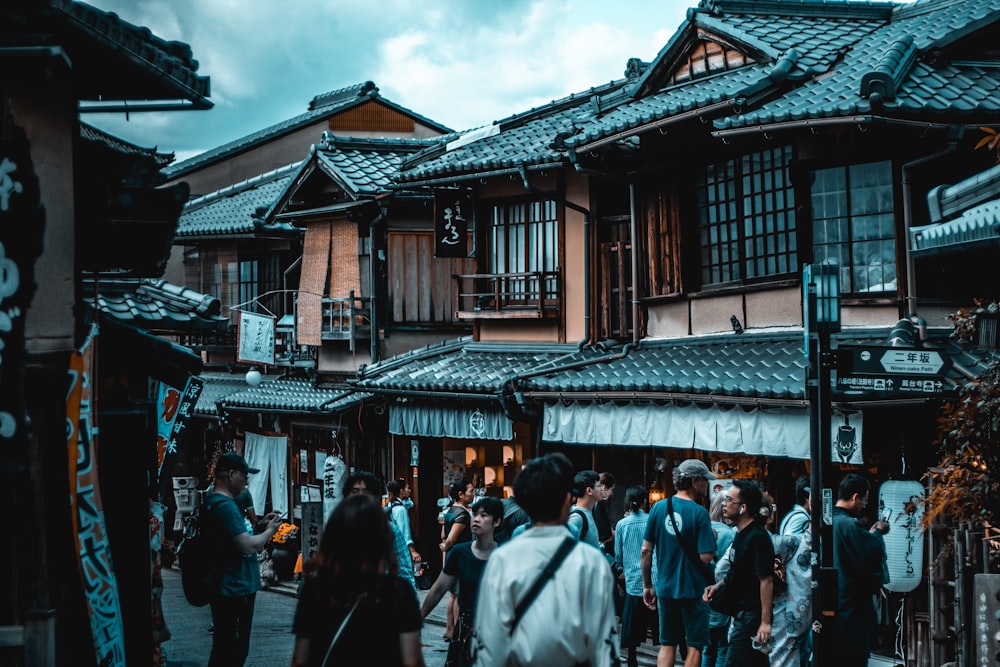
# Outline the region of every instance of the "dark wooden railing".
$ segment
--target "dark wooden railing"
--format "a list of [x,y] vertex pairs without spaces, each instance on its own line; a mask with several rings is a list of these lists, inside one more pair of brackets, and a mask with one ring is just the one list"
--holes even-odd
[[558,271],[537,271],[531,272],[492,274],[457,274],[452,277],[457,281],[459,302],[456,318],[461,319],[494,318],[543,318],[558,317],[560,310],[560,276]]

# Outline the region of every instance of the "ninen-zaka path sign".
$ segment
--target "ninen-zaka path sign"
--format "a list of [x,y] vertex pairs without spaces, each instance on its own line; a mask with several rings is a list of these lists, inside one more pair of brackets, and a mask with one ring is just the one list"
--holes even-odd
[[840,392],[885,397],[889,395],[939,395],[951,390],[953,385],[945,380],[945,375],[951,366],[950,357],[942,350],[923,348],[906,348],[871,345],[845,345],[839,347],[837,353],[838,362],[837,367],[836,390]]

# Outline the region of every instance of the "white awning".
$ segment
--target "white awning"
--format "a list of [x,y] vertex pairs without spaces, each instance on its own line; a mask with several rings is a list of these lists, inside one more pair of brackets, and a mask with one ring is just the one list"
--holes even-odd
[[[766,409],[735,406],[661,405],[649,403],[574,403],[545,404],[542,439],[546,442],[570,444],[663,447],[801,459],[808,459],[810,455],[809,417],[807,410],[782,408]],[[860,414],[852,415],[851,422],[857,426],[860,451]]]
[[390,406],[389,419],[389,432],[398,435],[511,441],[513,437],[512,423],[500,409],[484,407],[451,406],[445,407],[417,404],[396,404]]

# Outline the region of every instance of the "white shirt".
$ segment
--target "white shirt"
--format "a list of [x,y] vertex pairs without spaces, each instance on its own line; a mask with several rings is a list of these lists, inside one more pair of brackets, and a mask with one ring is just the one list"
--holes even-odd
[[549,667],[566,667],[588,661],[591,667],[610,667],[618,662],[613,576],[604,557],[598,550],[578,544],[569,553],[553,576],[524,613],[512,635],[510,629],[514,616],[514,609],[525,596],[562,541],[571,533],[565,525],[532,527],[517,538],[497,547],[487,562],[480,585],[475,618],[478,639],[477,667],[516,667],[534,665]]

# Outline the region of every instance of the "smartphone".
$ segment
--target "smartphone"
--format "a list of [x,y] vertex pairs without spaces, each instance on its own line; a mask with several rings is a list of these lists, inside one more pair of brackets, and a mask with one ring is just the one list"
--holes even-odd
[[886,508],[882,513],[880,519],[881,520],[887,523],[889,523],[889,521],[892,511],[891,509]]

